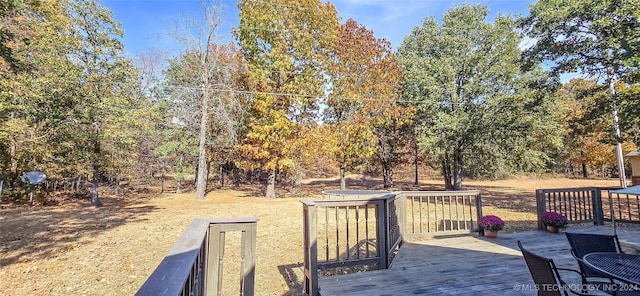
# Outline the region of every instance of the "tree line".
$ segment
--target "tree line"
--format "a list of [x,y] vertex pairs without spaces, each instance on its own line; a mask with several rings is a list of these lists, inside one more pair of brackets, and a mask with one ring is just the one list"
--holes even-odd
[[[164,183],[165,176],[174,180],[178,191],[182,191],[188,176],[196,176],[196,198],[204,198],[212,180],[236,183],[259,182],[265,184],[265,197],[274,198],[276,184],[288,183],[297,188],[303,178],[323,173],[339,175],[344,189],[347,172],[381,175],[386,189],[393,186],[394,170],[403,165],[415,167],[427,166],[441,173],[446,189],[461,189],[464,178],[503,178],[518,174],[577,173],[585,177],[612,169],[616,164],[615,144],[628,152],[640,144],[639,88],[640,2],[623,0],[587,1],[541,0],[531,5],[528,17],[500,15],[489,21],[489,10],[481,5],[465,4],[451,8],[441,18],[427,17],[407,35],[395,52],[388,41],[374,37],[374,32],[352,19],[341,22],[332,3],[315,0],[243,0],[238,2],[240,23],[234,30],[235,42],[221,44],[220,23],[224,16],[221,5],[202,2],[203,13],[181,23],[169,32],[182,46],[179,54],[170,57],[156,49],[128,58],[120,40],[124,33],[110,11],[95,1],[61,0],[51,1],[7,0],[0,2],[0,175],[4,183],[4,194],[18,199],[26,190],[19,178],[25,171],[45,171],[49,189],[84,191],[99,206],[98,185]],[[560,74],[577,72],[585,77],[561,83]],[[621,119],[612,123],[613,113]]]

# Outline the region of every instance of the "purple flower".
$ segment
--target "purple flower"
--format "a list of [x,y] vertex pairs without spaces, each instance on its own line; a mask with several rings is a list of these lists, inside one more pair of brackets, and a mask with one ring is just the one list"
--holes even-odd
[[494,215],[486,215],[481,218],[478,222],[480,227],[495,232],[503,229],[505,222],[500,218]]
[[563,215],[559,213],[550,211],[542,214],[541,219],[542,222],[547,226],[551,226],[559,228],[566,226],[568,223],[568,219]]

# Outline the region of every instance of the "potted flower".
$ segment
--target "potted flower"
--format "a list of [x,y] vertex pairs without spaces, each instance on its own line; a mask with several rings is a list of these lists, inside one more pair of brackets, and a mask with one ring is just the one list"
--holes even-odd
[[568,223],[568,219],[563,215],[559,213],[551,211],[546,212],[541,215],[541,220],[550,232],[554,233],[558,233],[560,228],[562,228],[566,227]]
[[482,227],[485,231],[485,236],[494,238],[497,237],[497,232],[503,229],[505,223],[502,219],[497,216],[493,215],[486,215],[481,218],[478,222],[480,227]]

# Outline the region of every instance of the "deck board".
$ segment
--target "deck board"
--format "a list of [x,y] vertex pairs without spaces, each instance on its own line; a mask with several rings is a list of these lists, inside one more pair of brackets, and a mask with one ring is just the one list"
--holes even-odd
[[[320,292],[322,296],[337,295],[471,295],[536,295],[531,277],[517,245],[519,239],[524,247],[541,255],[552,258],[559,267],[578,269],[578,265],[570,254],[570,247],[564,234],[554,234],[544,231],[531,231],[516,233],[500,233],[498,238],[494,239],[469,235],[407,242],[402,245],[390,269],[321,278],[319,282]],[[637,242],[640,246],[640,232],[636,229],[619,229],[618,234],[621,240]],[[612,234],[611,228],[600,226],[568,230],[571,231]],[[578,275],[562,273],[563,279],[570,283],[580,284]]]

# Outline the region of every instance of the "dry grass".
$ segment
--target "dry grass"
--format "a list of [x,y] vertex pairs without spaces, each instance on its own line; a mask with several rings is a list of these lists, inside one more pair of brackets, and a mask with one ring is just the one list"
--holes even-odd
[[[257,188],[249,188],[243,191],[225,189],[212,191],[203,202],[195,200],[193,194],[155,196],[151,193],[125,197],[103,196],[104,207],[95,209],[87,201],[61,197],[57,206],[9,207],[0,210],[0,295],[133,295],[155,268],[192,220],[196,218],[257,216],[260,220],[258,224],[256,282],[256,295],[301,295],[303,254],[302,239],[302,207],[299,200],[317,198],[322,190],[339,188],[339,183],[334,179],[318,179],[305,181],[303,191],[304,198],[294,197],[271,200],[256,197]],[[483,190],[484,214],[497,214],[508,222],[505,231],[531,230],[535,227],[535,205],[534,190],[540,188],[595,186],[617,186],[617,180],[530,179],[525,178],[491,182],[465,181],[465,188]],[[441,180],[425,181],[418,186],[400,182],[393,190],[442,190]],[[368,178],[351,178],[348,184],[351,189],[381,189],[381,181]],[[238,295],[232,290],[226,290],[225,295]],[[287,192],[280,192],[280,196],[286,196]]]

